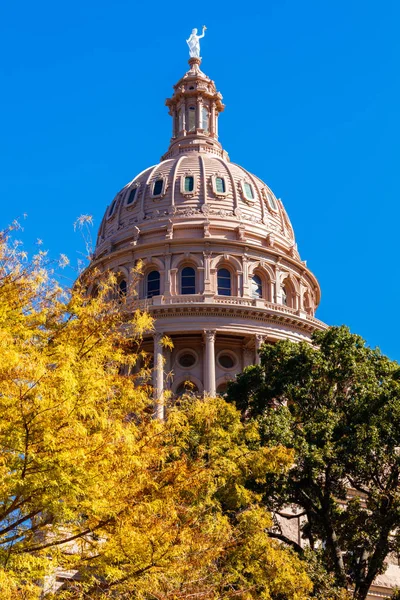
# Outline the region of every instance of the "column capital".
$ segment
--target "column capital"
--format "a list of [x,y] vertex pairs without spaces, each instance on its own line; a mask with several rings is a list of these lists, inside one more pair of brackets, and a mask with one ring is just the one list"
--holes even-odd
[[204,337],[207,342],[215,342],[216,331],[214,330],[204,330],[203,333]]
[[160,344],[162,339],[164,335],[163,332],[162,332],[157,331],[153,332],[153,339],[156,344]]

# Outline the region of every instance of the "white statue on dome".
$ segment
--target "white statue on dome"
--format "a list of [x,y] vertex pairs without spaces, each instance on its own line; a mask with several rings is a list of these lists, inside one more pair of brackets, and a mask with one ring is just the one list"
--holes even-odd
[[191,58],[193,57],[200,58],[200,44],[199,40],[204,37],[205,34],[206,26],[203,26],[202,31],[202,35],[197,35],[197,31],[199,31],[195,28],[193,29],[191,34],[188,40],[186,40],[187,43],[189,47],[189,53]]

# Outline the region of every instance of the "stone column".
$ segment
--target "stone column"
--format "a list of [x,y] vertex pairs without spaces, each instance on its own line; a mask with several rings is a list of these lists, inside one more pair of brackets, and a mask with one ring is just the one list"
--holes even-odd
[[171,296],[171,278],[170,273],[171,259],[171,255],[168,251],[164,256],[165,267],[165,271],[164,275],[165,279],[164,292],[164,296],[167,297]]
[[249,269],[249,265],[248,258],[247,254],[244,254],[242,258],[243,272],[243,296],[246,297],[250,295],[250,289],[249,272],[248,274]]
[[216,119],[215,112],[215,104],[214,100],[211,104],[210,118],[209,129],[210,133],[212,137],[216,137],[216,133],[215,120]]
[[255,356],[255,360],[256,360],[255,364],[259,365],[261,363],[260,358],[259,351],[266,338],[264,335],[260,334],[256,334],[255,337],[255,352],[256,350]]
[[204,263],[204,294],[208,296],[210,296],[214,295],[211,286],[211,252],[207,251],[203,253]]
[[253,350],[245,346],[244,345],[242,349],[243,363],[243,369],[249,366],[254,364],[254,354]]
[[153,384],[155,407],[155,417],[163,421],[164,417],[164,400],[163,396],[164,388],[164,378],[163,349],[161,342],[163,335],[161,332],[155,332],[153,336],[154,342],[154,356],[153,379]]
[[203,108],[202,99],[200,95],[197,99],[196,114],[196,129],[198,129],[202,128],[202,106]]
[[215,361],[215,338],[216,334],[215,330],[205,330],[204,333],[205,348],[204,359],[204,390],[206,394],[212,397],[216,395]]

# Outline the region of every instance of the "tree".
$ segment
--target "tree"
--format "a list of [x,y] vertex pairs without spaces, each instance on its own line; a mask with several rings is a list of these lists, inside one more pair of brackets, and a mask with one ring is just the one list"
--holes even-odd
[[[0,584],[2,600],[50,598],[88,599],[103,598],[167,599],[237,597],[245,599],[306,600],[312,586],[301,560],[265,534],[272,521],[257,492],[250,490],[247,481],[258,482],[266,472],[280,472],[289,469],[294,455],[282,447],[260,448],[258,426],[241,422],[239,411],[221,399],[187,399],[171,409],[167,423],[154,418],[150,385],[140,383],[143,373],[133,374],[142,355],[139,346],[142,334],[153,327],[149,315],[129,311],[129,297],[116,294],[116,275],[89,272],[67,293],[53,280],[44,252],[26,264],[24,254],[4,234],[0,236]],[[57,590],[62,575],[67,582]],[[95,294],[88,295],[88,287],[97,289]]]
[[[313,335],[312,344],[281,341],[274,345],[264,345],[261,352],[261,365],[249,368],[229,387],[228,400],[235,402],[246,420],[255,420],[260,427],[262,444],[266,447],[282,444],[295,451],[295,462],[288,475],[267,475],[263,487],[265,504],[279,514],[284,506],[292,503],[298,506],[306,519],[301,533],[311,549],[320,548],[325,564],[334,575],[337,585],[352,590],[352,596],[358,600],[365,600],[374,578],[385,570],[385,561],[391,552],[399,552],[400,499],[399,480],[400,454],[400,406],[399,365],[381,354],[379,350],[369,348],[361,337],[351,334],[347,327],[334,327]],[[302,553],[300,546],[278,531],[270,534],[288,543]]]

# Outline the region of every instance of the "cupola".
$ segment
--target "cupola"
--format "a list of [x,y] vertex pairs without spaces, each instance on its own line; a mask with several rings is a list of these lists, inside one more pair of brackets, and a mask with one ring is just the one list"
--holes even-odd
[[217,90],[214,82],[200,70],[201,58],[192,56],[189,60],[190,68],[180,80],[174,86],[174,92],[172,97],[166,100],[166,104],[169,108],[169,113],[172,117],[172,136],[169,149],[161,160],[165,160],[175,156],[192,150],[205,152],[210,151],[228,160],[228,156],[218,141],[218,116],[225,108],[222,102],[222,96]]

